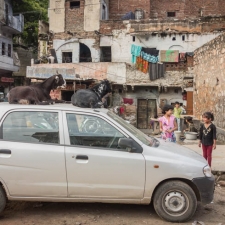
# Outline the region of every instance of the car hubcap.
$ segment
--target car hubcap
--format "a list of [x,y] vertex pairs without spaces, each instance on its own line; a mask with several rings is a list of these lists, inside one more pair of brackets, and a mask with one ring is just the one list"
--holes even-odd
[[183,193],[175,191],[171,192],[169,192],[165,195],[164,200],[164,208],[167,213],[170,214],[179,216],[186,212],[188,204],[187,198]]

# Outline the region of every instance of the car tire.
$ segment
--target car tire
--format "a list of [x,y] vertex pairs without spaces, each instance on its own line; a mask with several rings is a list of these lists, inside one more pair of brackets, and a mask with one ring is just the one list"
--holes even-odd
[[6,195],[4,190],[2,186],[0,186],[0,213],[2,213],[5,208],[6,204],[6,202],[7,198],[6,200]]
[[195,194],[191,187],[185,183],[180,181],[168,181],[159,186],[156,191],[154,195],[153,203],[156,213],[163,219],[170,222],[185,222],[191,219],[195,212],[196,212],[197,204],[197,199]]

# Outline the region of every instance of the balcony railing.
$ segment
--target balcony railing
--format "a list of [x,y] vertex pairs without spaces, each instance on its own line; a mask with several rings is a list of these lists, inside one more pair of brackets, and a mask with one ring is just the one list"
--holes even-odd
[[15,31],[15,33],[19,33],[23,32],[24,26],[24,16],[21,14],[20,14],[16,16],[9,15],[5,17],[5,26],[7,26]]

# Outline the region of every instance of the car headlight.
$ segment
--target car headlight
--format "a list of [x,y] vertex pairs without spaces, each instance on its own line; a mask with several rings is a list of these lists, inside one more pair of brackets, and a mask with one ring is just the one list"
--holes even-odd
[[203,172],[206,177],[211,177],[212,175],[210,166],[206,165],[208,166],[206,166],[203,168]]

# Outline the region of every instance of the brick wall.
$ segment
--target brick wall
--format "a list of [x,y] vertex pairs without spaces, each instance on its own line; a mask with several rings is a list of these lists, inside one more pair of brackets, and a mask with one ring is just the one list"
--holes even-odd
[[151,17],[166,18],[167,16],[167,12],[176,12],[176,17],[181,19],[187,17],[185,18],[195,17],[206,16],[217,15],[222,14],[220,15],[225,15],[225,1],[223,0],[203,0],[205,1],[199,0],[169,0],[171,1],[165,0],[151,0],[151,8],[150,15]]
[[[223,34],[218,37],[207,44],[200,48],[195,51],[194,62],[195,81],[194,94],[194,115],[200,119],[203,112],[208,111],[212,111],[215,116],[215,122],[216,126],[220,128],[225,129],[225,72],[225,35]],[[225,140],[225,134],[224,136],[224,142]]]
[[109,1],[109,19],[119,19],[127,13],[131,11],[135,12],[134,11],[138,8],[140,8],[145,11],[144,12],[145,18],[149,18],[150,14],[150,1],[152,0],[113,0]]
[[106,35],[112,35],[113,30],[117,30],[126,29],[126,23],[125,25],[122,21],[114,20],[104,20],[100,22],[100,33]]
[[65,31],[76,32],[82,32],[84,29],[84,8],[85,0],[80,0],[80,8],[76,8],[72,9],[70,7],[70,1],[66,1],[65,4],[65,11],[66,19],[65,17],[66,22],[66,26]]

